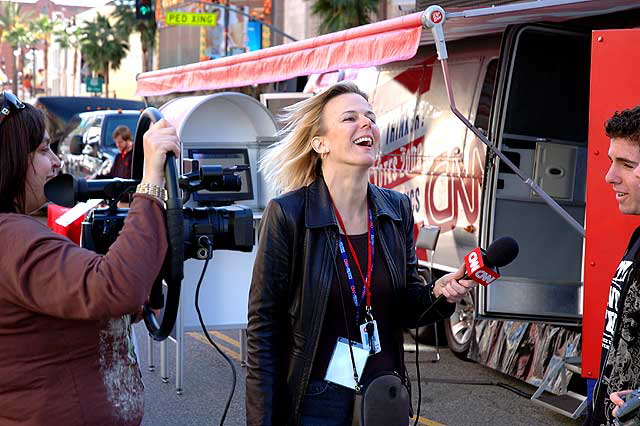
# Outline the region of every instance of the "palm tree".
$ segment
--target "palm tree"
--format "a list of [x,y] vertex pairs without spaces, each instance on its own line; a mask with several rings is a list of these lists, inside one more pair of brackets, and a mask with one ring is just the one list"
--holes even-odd
[[[65,29],[59,29],[54,32],[54,41],[59,47],[63,54],[62,76],[61,80],[62,84],[62,88],[61,93],[66,96],[68,95],[67,79],[67,65],[68,49],[73,46],[71,36]],[[75,75],[75,68],[74,73]]]
[[[7,41],[11,46],[12,44],[7,39],[7,35],[11,33],[20,20],[21,8],[19,4],[10,1],[4,4],[4,9],[0,15],[0,41]],[[16,60],[16,56],[12,54],[13,73],[12,77],[13,83],[13,89],[14,93],[17,93],[18,88]],[[16,38],[16,35],[12,36]]]
[[12,30],[20,18],[21,11],[21,7],[19,4],[9,1],[4,4],[4,9],[0,15],[0,40],[3,40],[3,34]]
[[114,26],[116,31],[122,39],[127,40],[130,34],[136,32],[140,34],[142,50],[143,72],[152,70],[152,53],[156,45],[156,32],[157,28],[155,19],[137,19],[135,13],[135,2],[128,0],[117,0],[115,10],[112,16],[117,19]]
[[[39,19],[29,22],[29,27],[35,38],[44,42],[44,90],[46,95],[48,91],[48,52],[50,41],[50,37],[52,33],[56,29],[58,22],[50,20],[47,15],[42,15]],[[34,77],[34,89],[35,87],[35,74]],[[35,54],[34,59],[35,61]]]
[[64,88],[63,92],[65,95],[69,95],[68,80],[66,77],[68,65],[67,64],[67,52],[69,48],[74,48],[74,53],[72,73],[72,86],[71,95],[75,97],[75,84],[77,76],[78,52],[78,47],[81,33],[81,29],[75,26],[71,26],[66,28],[57,30],[55,32],[55,41],[64,52],[63,71],[64,78],[62,80],[64,83]]
[[[12,29],[4,34],[5,39],[12,49],[21,51],[22,47],[31,44],[35,41],[31,34],[27,30],[24,26],[19,25],[15,25]],[[16,95],[18,92],[18,68],[16,59],[16,55],[12,55],[13,59],[13,91]],[[20,55],[24,60],[23,55]]]
[[370,23],[372,17],[376,15],[379,5],[377,0],[316,0],[312,6],[312,14],[318,16],[322,19],[319,29],[321,33],[328,33],[346,29]]
[[82,29],[80,42],[82,54],[93,73],[104,74],[106,96],[109,97],[109,69],[117,70],[120,66],[121,62],[125,57],[129,48],[128,43],[119,37],[105,16],[98,14],[94,21],[85,23],[85,25]]

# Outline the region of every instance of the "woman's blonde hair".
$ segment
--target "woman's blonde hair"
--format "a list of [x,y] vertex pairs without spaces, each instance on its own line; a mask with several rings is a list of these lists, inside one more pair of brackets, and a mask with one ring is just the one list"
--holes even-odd
[[277,192],[294,190],[312,183],[321,173],[320,167],[321,159],[319,154],[312,149],[311,141],[314,136],[322,135],[324,131],[321,121],[321,115],[324,107],[332,99],[340,95],[352,93],[357,94],[368,100],[367,95],[358,88],[353,82],[345,81],[334,85],[317,95],[285,108],[280,120],[284,125],[280,133],[282,139],[269,148],[260,162],[260,169],[266,180]]

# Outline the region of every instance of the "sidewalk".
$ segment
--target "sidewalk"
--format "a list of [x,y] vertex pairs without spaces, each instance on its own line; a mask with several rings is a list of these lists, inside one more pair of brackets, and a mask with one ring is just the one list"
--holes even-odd
[[[148,368],[146,328],[143,323],[138,323],[135,328],[140,353],[139,357],[145,386],[145,414],[142,425],[149,426],[187,426],[218,425],[231,388],[232,374],[230,367],[201,333],[187,333],[185,337],[183,395],[177,395],[175,389],[175,344],[169,340],[167,357],[169,382],[163,383],[160,376],[160,356],[159,343],[154,342],[153,348],[155,371],[150,372]],[[229,426],[245,426],[244,385],[245,372],[239,362],[239,345],[236,332],[214,332],[213,339],[233,359],[237,372],[237,380],[235,392],[224,425]]]

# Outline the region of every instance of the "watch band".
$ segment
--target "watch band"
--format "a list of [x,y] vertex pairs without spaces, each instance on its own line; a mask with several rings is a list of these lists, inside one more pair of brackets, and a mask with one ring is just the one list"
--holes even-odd
[[157,198],[165,202],[167,201],[167,193],[166,189],[158,185],[150,183],[140,183],[136,188],[136,193],[148,194]]

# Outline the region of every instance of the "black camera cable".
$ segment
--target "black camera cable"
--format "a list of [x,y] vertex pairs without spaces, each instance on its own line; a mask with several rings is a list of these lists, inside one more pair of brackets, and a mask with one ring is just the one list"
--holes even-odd
[[205,275],[208,264],[213,254],[212,244],[209,238],[203,236],[200,237],[198,242],[206,247],[208,251],[208,254],[206,259],[199,279],[196,287],[195,298],[195,307],[201,327],[208,341],[226,361],[230,365],[232,372],[232,387],[226,402],[222,417],[220,421],[220,426],[224,424],[236,386],[236,377],[237,375],[235,366],[233,362],[220,348],[211,338],[203,320],[199,305],[199,293],[202,282]]
[[[420,412],[422,395],[421,382],[419,360],[419,350],[418,337],[419,325],[425,315],[437,304],[437,299],[422,313],[416,322],[415,335],[415,342],[416,346],[415,355],[415,360],[416,370],[418,385],[418,399],[417,408],[415,416],[415,420],[413,426],[417,426],[420,416]],[[431,284],[429,286],[431,287],[435,284]],[[432,291],[432,288],[427,291]]]
[[[433,383],[469,385],[496,386],[503,388],[525,398],[529,399],[533,396],[513,386],[504,383],[493,381],[482,381],[460,380],[442,379],[428,378],[426,382]],[[418,401],[415,419],[413,426],[417,426],[420,414],[422,391],[421,393],[421,382],[419,362],[419,354],[418,333],[419,325],[426,314],[436,305],[440,298],[437,298],[420,316],[416,322],[415,339],[416,348],[415,353],[415,361],[418,386]],[[433,287],[434,283],[428,286]]]

